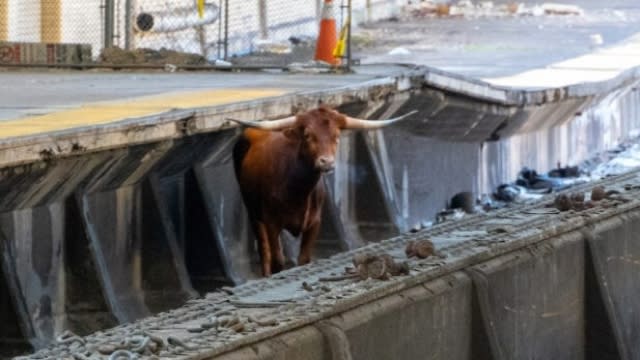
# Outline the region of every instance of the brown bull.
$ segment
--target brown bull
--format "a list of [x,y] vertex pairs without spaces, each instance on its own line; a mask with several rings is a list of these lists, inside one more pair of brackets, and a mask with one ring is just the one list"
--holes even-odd
[[340,131],[347,129],[377,129],[391,124],[406,117],[414,112],[396,118],[383,121],[374,121],[352,118],[326,107],[322,106],[307,112],[279,120],[255,122],[229,119],[251,128],[246,129],[234,148],[234,165],[236,175],[253,230],[258,240],[263,276],[269,276],[283,269],[285,261],[279,236],[283,228],[295,236],[301,235],[301,243],[298,266],[310,262],[311,251],[320,229],[322,208],[325,196],[324,189],[320,180],[323,173],[333,170]]

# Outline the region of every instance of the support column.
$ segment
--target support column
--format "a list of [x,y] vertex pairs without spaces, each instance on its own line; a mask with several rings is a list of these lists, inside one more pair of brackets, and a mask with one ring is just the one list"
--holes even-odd
[[113,46],[114,34],[114,28],[115,24],[114,20],[115,12],[115,0],[106,0],[105,4],[104,15],[104,34],[103,44],[104,48],[108,48]]
[[260,33],[260,38],[263,39],[267,39],[268,37],[268,29],[267,8],[267,4],[266,0],[258,0],[259,25]]
[[[61,40],[61,0],[40,0],[41,10],[40,35],[41,42],[48,43],[59,43]],[[1,24],[0,26],[0,38],[1,36]],[[0,14],[1,10],[2,5],[0,5]]]
[[8,39],[8,25],[9,27],[8,20],[9,20],[8,13],[9,9],[8,8],[9,6],[8,1],[4,0],[0,2],[0,41],[7,41]]

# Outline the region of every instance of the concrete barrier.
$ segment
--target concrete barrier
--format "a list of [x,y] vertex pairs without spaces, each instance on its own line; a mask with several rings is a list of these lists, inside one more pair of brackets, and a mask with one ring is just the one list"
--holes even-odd
[[231,359],[410,359],[579,359],[639,359],[633,331],[638,325],[638,318],[634,315],[640,308],[635,299],[638,289],[634,276],[637,259],[635,232],[640,211],[635,209],[609,218],[586,222],[573,230],[531,244],[408,288],[401,288],[324,319],[218,356],[202,358]]
[[36,64],[46,64],[50,65],[61,64],[84,64],[92,61],[92,50],[90,45],[82,44],[35,43],[15,42],[10,42],[0,41],[0,65],[7,64],[19,64],[23,65]]

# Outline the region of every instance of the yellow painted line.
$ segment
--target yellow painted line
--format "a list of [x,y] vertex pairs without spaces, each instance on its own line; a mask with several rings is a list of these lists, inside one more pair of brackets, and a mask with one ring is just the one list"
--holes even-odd
[[60,0],[41,0],[40,3],[41,14],[40,29],[40,36],[41,42],[50,43],[59,43],[61,39],[61,7]]
[[4,0],[0,0],[0,41],[4,41],[8,40],[8,1]]
[[15,119],[0,122],[0,138],[4,138],[37,134],[69,129],[86,126],[111,123],[126,119],[147,116],[164,112],[174,109],[186,109],[212,106],[252,100],[281,95],[287,91],[278,89],[226,89],[224,90],[214,90],[174,93],[142,97],[127,101],[116,101],[92,103],[72,109],[54,112],[39,116],[34,116]]

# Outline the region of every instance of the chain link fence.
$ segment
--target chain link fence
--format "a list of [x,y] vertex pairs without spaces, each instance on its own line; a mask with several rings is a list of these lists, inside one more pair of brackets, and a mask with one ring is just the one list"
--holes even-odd
[[[252,66],[284,66],[289,63],[312,60],[323,8],[326,4],[324,0],[0,0],[0,41],[58,44],[87,44],[91,46],[92,59],[110,63],[168,62],[210,64],[222,60],[236,64]],[[353,24],[385,17],[406,2],[398,0],[333,0],[332,12],[339,33],[349,14],[348,4],[352,5]],[[187,56],[183,60],[179,55]]]

